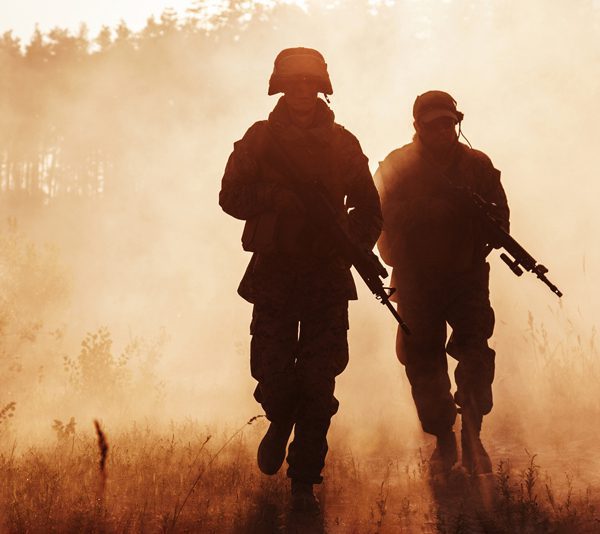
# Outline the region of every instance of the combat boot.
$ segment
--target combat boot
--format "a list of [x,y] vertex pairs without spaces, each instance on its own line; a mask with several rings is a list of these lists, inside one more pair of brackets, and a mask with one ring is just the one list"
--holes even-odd
[[435,449],[429,461],[430,463],[430,474],[433,476],[448,474],[458,459],[456,440],[454,432],[451,429],[438,435]]
[[480,439],[480,434],[483,416],[463,411],[462,418],[461,440],[462,452],[462,463],[466,470],[472,475],[488,475],[492,473],[492,465],[491,460]]
[[259,468],[264,474],[273,475],[277,473],[281,466],[285,458],[289,438],[293,428],[293,423],[271,422],[269,427],[265,435],[259,445],[257,455],[257,461]]
[[320,504],[313,492],[313,484],[302,482],[292,479],[291,486],[291,508],[293,512],[311,515],[318,515],[320,512]]

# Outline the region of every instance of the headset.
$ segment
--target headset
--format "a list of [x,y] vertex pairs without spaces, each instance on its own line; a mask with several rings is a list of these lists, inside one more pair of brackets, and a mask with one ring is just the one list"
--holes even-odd
[[[462,122],[464,118],[464,113],[461,113],[463,112],[457,110],[456,115],[457,115],[459,131],[458,129],[458,138],[463,137],[471,149],[473,148],[470,142],[467,137],[466,137],[462,131]],[[457,104],[456,99],[455,101],[453,97],[452,99],[456,107]]]
[[458,134],[459,139],[462,136],[467,143],[471,149],[473,148],[470,142],[467,137],[466,137],[462,131],[462,121],[464,118],[464,114],[461,112],[457,112],[459,129]]
[[[462,122],[464,118],[464,113],[461,113],[463,112],[457,110],[456,113],[458,121],[459,130],[458,131],[458,138],[463,137],[471,149],[473,148],[470,142],[467,137],[466,137],[462,131]],[[457,105],[457,101],[451,96],[453,102],[456,107]]]

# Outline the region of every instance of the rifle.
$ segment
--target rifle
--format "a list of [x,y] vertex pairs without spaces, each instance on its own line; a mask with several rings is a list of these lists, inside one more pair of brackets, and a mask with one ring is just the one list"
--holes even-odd
[[485,256],[489,254],[493,248],[503,248],[507,253],[501,252],[500,257],[516,276],[522,276],[523,269],[534,274],[560,298],[563,294],[546,276],[548,269],[543,265],[539,263],[506,231],[502,227],[500,222],[494,214],[495,204],[487,201],[468,187],[458,186],[446,177],[446,179],[453,190],[457,192],[466,202],[468,206],[482,224],[489,243],[493,243],[493,246],[488,244]]
[[269,135],[277,157],[281,163],[286,175],[293,179],[286,184],[299,198],[308,215],[308,221],[320,231],[327,234],[331,243],[343,260],[352,265],[369,289],[380,302],[388,308],[406,335],[410,335],[410,330],[390,301],[390,297],[396,292],[395,288],[385,287],[380,279],[388,276],[387,271],[373,251],[361,247],[354,242],[340,222],[335,211],[324,192],[322,184],[317,179],[309,179],[298,172],[293,162],[279,142],[275,135],[268,129]]
[[498,207],[493,203],[487,201],[467,186],[457,185],[438,164],[429,157],[424,157],[426,161],[441,175],[446,186],[450,188],[476,217],[482,225],[488,241],[484,256],[487,257],[493,248],[502,248],[507,252],[499,254],[501,258],[516,276],[522,276],[523,269],[534,274],[544,283],[560,298],[564,294],[545,276],[548,271],[546,267],[535,260],[501,225],[501,221],[494,215],[494,210]]

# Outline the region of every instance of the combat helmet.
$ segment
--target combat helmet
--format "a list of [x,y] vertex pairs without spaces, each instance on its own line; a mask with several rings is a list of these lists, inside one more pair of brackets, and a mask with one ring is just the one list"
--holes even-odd
[[283,49],[277,56],[274,63],[274,68],[269,81],[268,95],[273,95],[283,91],[283,83],[287,77],[305,76],[313,78],[318,81],[318,91],[327,95],[331,95],[333,91],[326,64],[323,55],[315,49],[300,47]]

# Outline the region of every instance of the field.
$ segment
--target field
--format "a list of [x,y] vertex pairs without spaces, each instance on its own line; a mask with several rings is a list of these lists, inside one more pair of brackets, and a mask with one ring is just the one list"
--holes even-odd
[[[600,4],[597,0],[577,3],[356,0],[328,2],[230,1],[222,14],[209,14],[211,1],[192,1],[185,14],[169,9],[137,31],[123,22],[97,33],[57,28],[20,40],[4,27],[0,44],[0,134],[0,533],[98,532],[299,533],[600,533],[600,354],[596,331],[600,308],[596,153],[599,121],[585,119],[598,109]],[[240,247],[243,222],[224,215],[218,203],[221,177],[233,144],[253,122],[266,118],[276,101],[265,94],[275,55],[282,48],[302,44],[320,49],[326,57],[335,90],[331,103],[337,120],[357,136],[374,172],[380,160],[413,137],[412,103],[417,95],[433,87],[451,91],[465,114],[465,133],[500,169],[511,208],[511,232],[543,264],[565,295],[560,301],[528,273],[517,279],[493,251],[491,293],[497,326],[491,342],[497,353],[493,411],[484,423],[483,439],[495,464],[491,479],[471,481],[458,469],[446,483],[430,480],[427,462],[434,444],[418,427],[409,385],[394,355],[395,323],[359,282],[359,300],[350,307],[350,364],[335,386],[341,407],[331,426],[324,484],[317,490],[324,514],[313,521],[290,514],[286,473],[266,478],[256,468],[255,450],[267,426],[253,400],[248,355],[250,307],[235,291],[250,257]]]
[[[13,226],[0,235],[6,269],[4,278],[3,397],[0,409],[0,533],[53,532],[319,532],[342,533],[410,532],[449,533],[504,532],[598,532],[600,528],[600,463],[596,455],[600,406],[595,392],[600,374],[600,360],[594,336],[572,322],[565,308],[554,309],[543,324],[530,313],[525,324],[502,322],[493,343],[499,357],[495,388],[496,407],[484,425],[483,438],[494,461],[495,474],[487,480],[472,481],[458,469],[447,482],[430,480],[427,461],[434,443],[418,430],[407,382],[389,350],[392,330],[386,327],[376,303],[364,299],[357,311],[363,313],[350,331],[351,365],[337,383],[342,408],[333,420],[324,483],[317,491],[324,513],[315,521],[289,514],[288,482],[283,471],[273,478],[262,476],[255,464],[255,450],[267,426],[251,398],[252,382],[247,373],[247,333],[227,330],[231,356],[214,361],[217,344],[189,369],[204,396],[192,395],[178,385],[186,372],[176,366],[183,361],[168,355],[179,346],[191,353],[208,334],[185,325],[174,340],[163,330],[144,336],[116,336],[107,326],[81,333],[68,311],[67,282],[54,251],[37,246]],[[369,395],[356,395],[370,383]],[[219,333],[218,316],[213,327]]]
[[101,468],[102,453],[93,431],[54,423],[55,443],[31,448],[18,454],[5,446],[0,457],[0,512],[2,532],[176,532],[231,533],[310,532],[353,533],[399,532],[458,533],[493,532],[597,532],[600,527],[598,488],[580,488],[580,481],[567,476],[567,483],[556,487],[535,456],[515,461],[499,457],[497,449],[490,449],[497,462],[494,477],[474,482],[458,470],[446,481],[432,481],[428,475],[427,450],[397,450],[386,456],[357,456],[346,452],[334,434],[323,485],[318,491],[324,513],[317,519],[303,518],[288,511],[288,484],[284,474],[266,478],[255,466],[254,449],[267,423],[257,418],[227,435],[221,432],[206,433],[206,428],[191,422],[175,424],[161,433],[139,424],[114,436],[104,429],[109,448],[105,466]]

